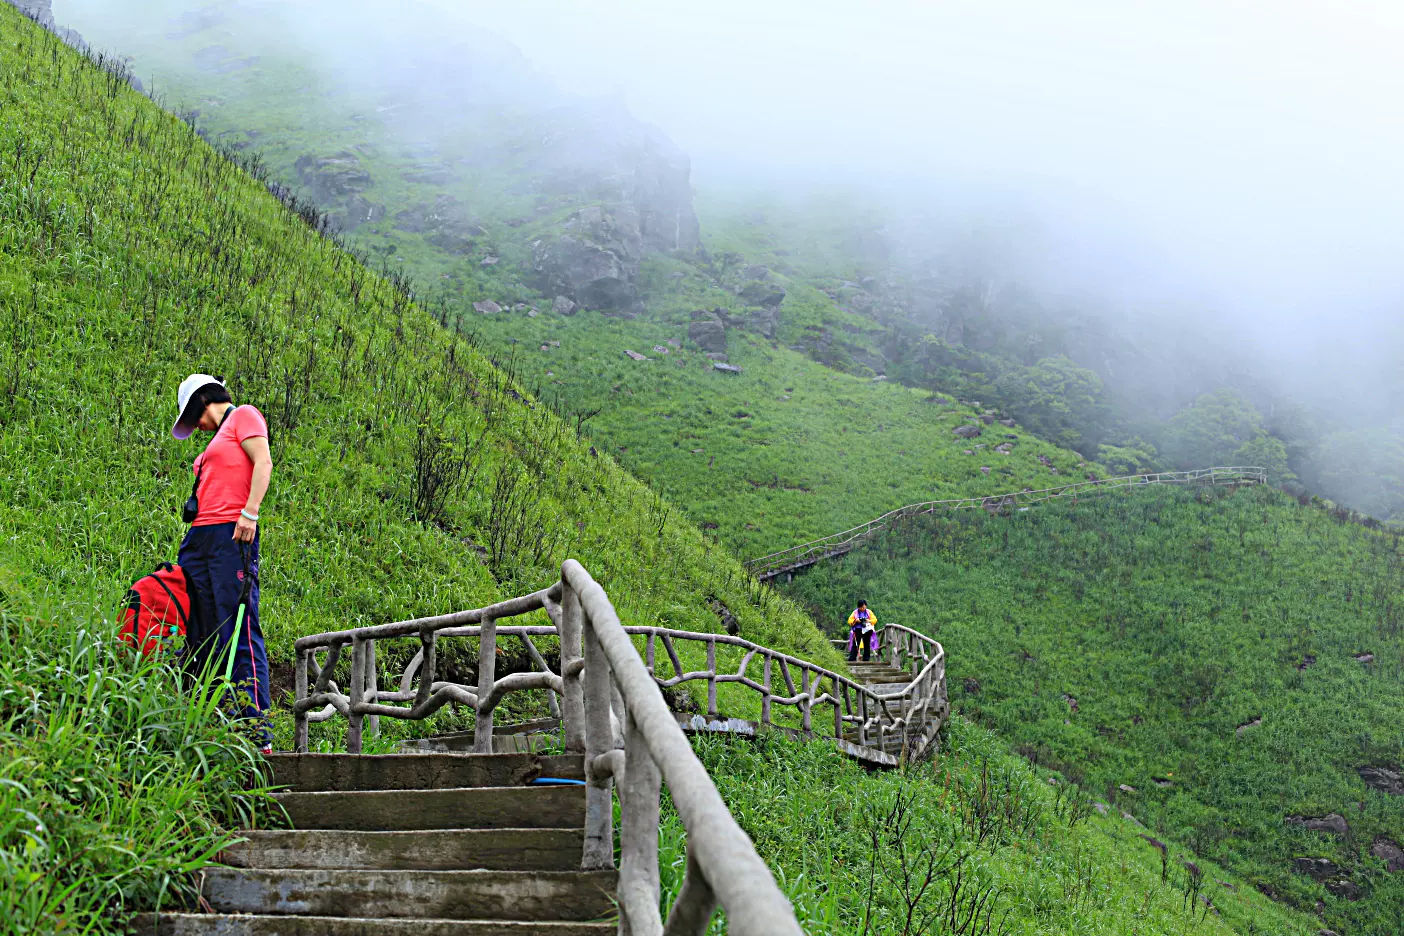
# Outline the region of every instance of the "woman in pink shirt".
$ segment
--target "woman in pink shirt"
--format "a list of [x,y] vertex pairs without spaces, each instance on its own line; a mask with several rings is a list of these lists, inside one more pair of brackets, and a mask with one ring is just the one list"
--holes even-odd
[[[255,726],[255,735],[264,752],[271,752],[271,732],[265,715],[271,704],[266,650],[259,622],[259,510],[271,480],[272,464],[265,418],[254,406],[235,406],[223,381],[208,375],[194,374],[183,380],[178,392],[180,415],[171,430],[175,439],[188,439],[197,429],[214,435],[193,465],[195,509],[190,528],[181,545],[178,560],[194,585],[192,622],[187,631],[187,663],[197,672],[211,659],[217,671],[226,665],[233,641],[233,680],[249,696],[241,711]],[[244,618],[236,641],[234,634],[238,605],[247,586],[248,594]]]

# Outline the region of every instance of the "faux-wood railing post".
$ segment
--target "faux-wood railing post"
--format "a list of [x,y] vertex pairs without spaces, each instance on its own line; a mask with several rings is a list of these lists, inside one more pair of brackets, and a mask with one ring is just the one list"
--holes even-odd
[[[378,677],[376,659],[376,642],[372,640],[366,640],[365,687],[364,698],[367,703],[374,704],[378,701]],[[380,724],[379,715],[367,715],[365,725],[371,737],[378,737],[380,733]]]
[[659,846],[661,778],[659,769],[648,750],[646,740],[631,715],[625,715],[625,774],[619,784],[621,823],[619,897],[622,910],[620,932],[626,936],[661,936],[662,924],[659,908],[660,898]]
[[615,748],[610,719],[611,705],[611,675],[608,662],[591,624],[587,623],[582,630],[585,667],[583,675],[583,704],[585,727],[586,810],[582,868],[586,870],[610,869],[614,867],[612,786],[610,775],[597,775],[595,768],[596,759]]
[[717,691],[717,683],[716,642],[712,640],[707,640],[706,661],[708,676],[708,716],[714,718],[718,716]]
[[365,645],[362,639],[353,636],[352,645],[352,670],[348,692],[349,715],[346,742],[347,753],[360,754],[362,750],[362,729],[364,716],[356,711],[362,702],[365,677]]
[[868,699],[866,690],[859,690],[857,694],[858,696],[858,713],[859,717],[858,728],[858,743],[863,746],[867,746]]
[[475,716],[474,753],[483,754],[493,754],[493,715],[491,711],[483,712],[480,706],[491,692],[495,681],[496,641],[496,624],[493,619],[485,617],[480,621],[477,691],[480,709]]
[[771,724],[771,714],[772,657],[767,654],[763,661],[763,681],[764,691],[762,695],[761,716],[761,723],[767,725]]
[[[295,677],[295,702],[299,703],[308,698],[308,660],[311,650],[300,650],[296,652]],[[309,711],[300,708],[295,704],[295,727],[294,750],[299,753],[307,753],[309,745]]]
[[563,685],[563,698],[564,746],[567,753],[582,754],[586,751],[585,730],[585,711],[583,699],[582,648],[583,612],[578,595],[562,575],[562,583],[560,638]]
[[[812,720],[811,715],[813,699],[806,697],[801,700],[802,729],[807,735],[812,734]],[[809,696],[811,687],[811,675],[808,667],[801,667],[801,691],[804,696]]]

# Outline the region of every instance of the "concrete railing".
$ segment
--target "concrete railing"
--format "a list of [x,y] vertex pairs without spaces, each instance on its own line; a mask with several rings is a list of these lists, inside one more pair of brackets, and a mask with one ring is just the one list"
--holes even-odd
[[[634,936],[702,936],[719,904],[726,911],[730,931],[741,936],[800,936],[793,910],[744,831],[736,823],[662,697],[658,683],[640,656],[628,631],[663,631],[623,627],[605,592],[576,561],[563,563],[561,579],[546,589],[480,609],[300,638],[296,643],[295,735],[297,751],[309,749],[309,723],[342,715],[348,719],[347,751],[359,754],[365,730],[378,731],[378,718],[423,719],[450,701],[476,710],[475,751],[492,752],[492,711],[510,691],[544,690],[559,696],[566,752],[584,755],[586,778],[586,826],[581,868],[591,870],[614,868],[613,794],[616,784],[620,804],[619,933]],[[665,925],[660,914],[659,832],[661,784],[665,781],[687,834],[688,853],[682,886]],[[436,680],[438,639],[457,636],[479,638],[479,673],[476,687]],[[379,689],[376,662],[377,641],[417,637],[421,646],[393,691]],[[525,645],[537,670],[495,678],[498,637],[513,636]],[[553,673],[531,639],[545,634],[560,637],[561,673]],[[498,626],[499,621],[545,610],[553,626]],[[351,648],[350,683],[343,693],[332,676],[347,645]],[[670,640],[687,632],[668,632]]]
[[1267,483],[1266,469],[1258,467],[1216,467],[1186,471],[1163,472],[1077,482],[1059,487],[994,495],[921,502],[900,507],[856,527],[745,562],[746,569],[762,581],[848,552],[863,542],[888,529],[897,519],[939,511],[981,508],[992,511],[1026,506],[1060,498],[1081,496],[1090,493],[1149,484],[1177,484],[1254,485]]
[[[912,682],[894,693],[878,692],[846,675],[735,636],[682,631],[656,627],[625,627],[627,634],[644,637],[645,666],[661,688],[672,688],[688,682],[701,681],[707,684],[705,723],[722,718],[718,702],[718,686],[739,685],[760,695],[760,725],[796,731],[801,737],[833,740],[840,749],[863,760],[889,766],[923,757],[933,745],[947,712],[944,651],[936,641],[896,624],[887,626],[903,633],[890,642],[893,666],[912,671]],[[703,644],[706,659],[701,668],[687,669],[678,653],[677,644]],[[734,669],[726,669],[718,654],[725,648],[741,654]],[[777,717],[776,706],[793,708],[795,715],[789,719]],[[672,675],[659,673],[660,646]],[[905,663],[899,664],[899,654],[905,655]]]

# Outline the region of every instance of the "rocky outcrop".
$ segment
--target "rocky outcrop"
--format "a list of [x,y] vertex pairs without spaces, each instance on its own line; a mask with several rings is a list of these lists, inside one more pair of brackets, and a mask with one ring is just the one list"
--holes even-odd
[[1295,857],[1293,861],[1293,870],[1299,873],[1307,875],[1318,881],[1324,881],[1342,874],[1342,869],[1331,860],[1323,857]]
[[[70,45],[81,50],[86,50],[88,46],[81,34],[75,30],[62,27],[55,22],[52,12],[52,0],[4,0],[17,8],[23,13],[33,19],[40,25],[50,30]],[[132,76],[128,76],[128,80],[138,91],[142,90],[139,82]]]
[[638,296],[634,283],[644,248],[638,216],[628,207],[607,209],[598,205],[578,210],[565,224],[559,237],[538,239],[533,245],[533,270],[539,288],[548,295],[564,296],[586,310],[637,312]]
[[787,294],[785,289],[778,284],[760,281],[750,281],[738,291],[738,296],[744,300],[748,305],[774,308],[780,305]]
[[359,156],[348,150],[330,156],[318,157],[307,155],[300,156],[293,166],[302,182],[316,199],[330,201],[363,192],[372,185],[372,177],[361,165]]
[[470,214],[466,207],[451,195],[439,194],[432,203],[420,203],[395,213],[395,229],[409,233],[425,234],[428,242],[441,250],[464,255],[471,253],[476,246],[473,238],[485,235],[485,231]]
[[1332,813],[1321,817],[1290,816],[1285,820],[1287,824],[1310,831],[1324,832],[1341,836],[1345,836],[1349,831],[1348,823],[1342,815],[1337,813]]
[[1386,838],[1380,838],[1373,843],[1370,850],[1372,856],[1386,862],[1386,870],[1390,872],[1397,872],[1404,871],[1404,850],[1398,843]]
[[1401,774],[1399,768],[1391,766],[1369,766],[1359,768],[1358,772],[1363,782],[1371,789],[1393,796],[1404,796],[1404,778]]
[[8,0],[23,13],[32,18],[41,25],[51,28],[55,26],[52,14],[52,0]]
[[704,352],[725,353],[726,349],[725,325],[720,315],[715,311],[711,312],[699,311],[693,313],[692,320],[688,328],[688,338],[699,346]]

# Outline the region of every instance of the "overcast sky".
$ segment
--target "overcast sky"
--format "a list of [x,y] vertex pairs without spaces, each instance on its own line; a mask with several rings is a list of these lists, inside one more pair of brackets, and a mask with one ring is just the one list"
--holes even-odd
[[1120,226],[1160,250],[1169,268],[1196,272],[1235,301],[1290,318],[1321,316],[1327,303],[1352,308],[1387,306],[1399,290],[1404,194],[1399,178],[1404,128],[1404,3],[1268,0],[996,0],[840,3],[829,0],[604,0],[588,4],[563,0],[515,0],[510,4],[436,0],[509,37],[543,70],[572,90],[624,93],[635,113],[661,127],[692,155],[699,184],[724,176],[885,183],[926,179],[1022,191],[1079,224]]

